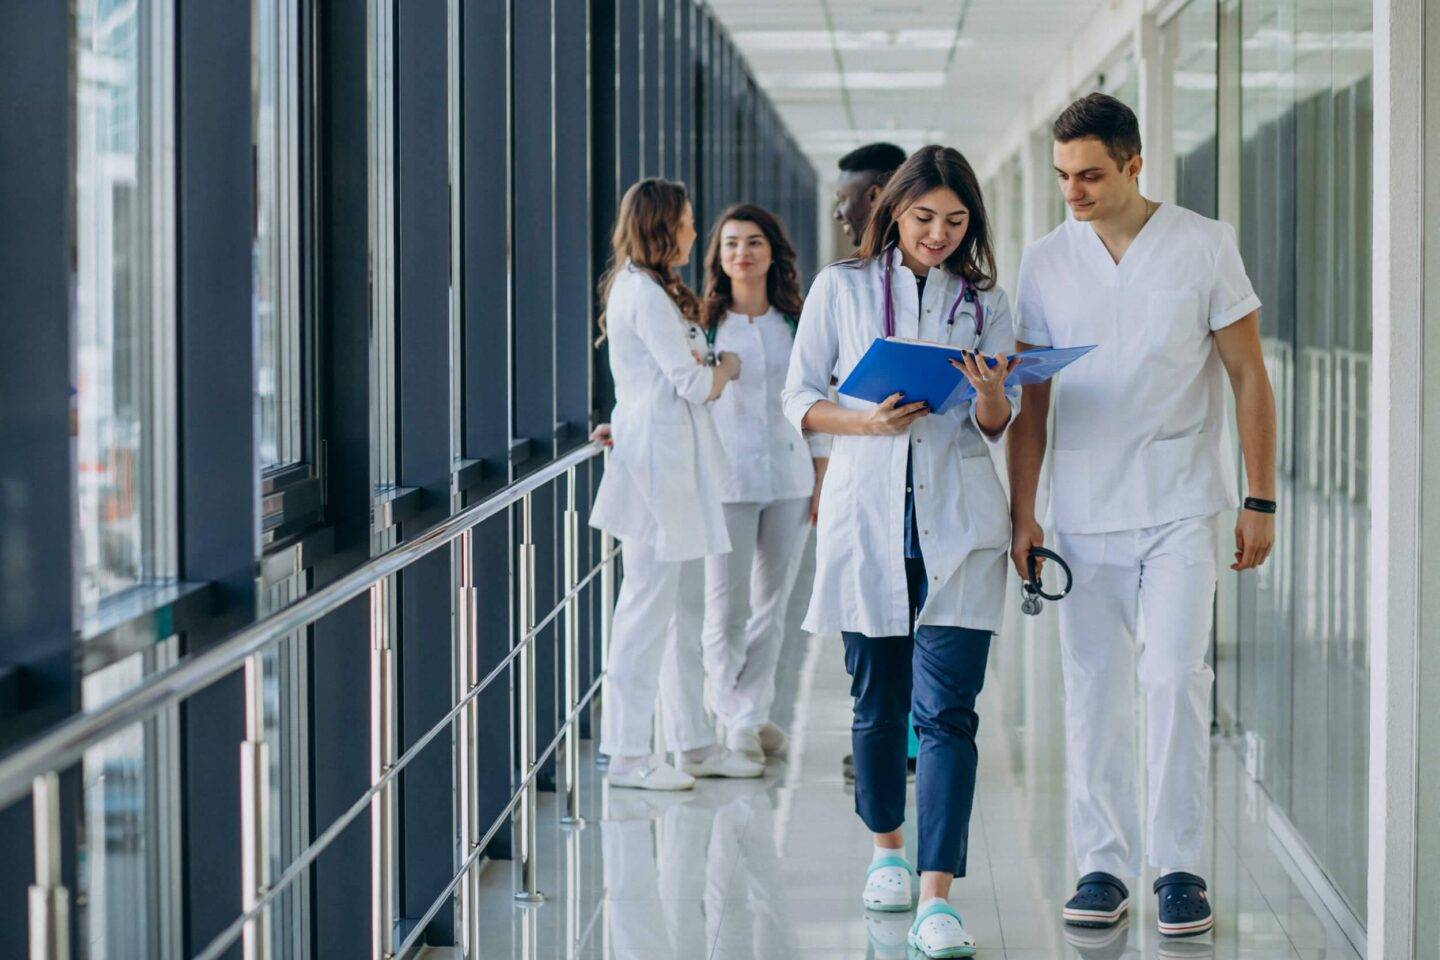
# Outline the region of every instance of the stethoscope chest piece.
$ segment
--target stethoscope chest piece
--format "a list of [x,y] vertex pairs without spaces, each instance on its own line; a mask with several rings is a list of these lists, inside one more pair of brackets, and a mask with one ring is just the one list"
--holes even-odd
[[[1070,593],[1073,583],[1072,572],[1064,559],[1054,552],[1042,547],[1035,547],[1030,550],[1027,559],[1027,577],[1022,583],[1022,614],[1032,616],[1039,615],[1043,608],[1043,600],[1059,601]],[[1050,560],[1059,566],[1064,573],[1065,581],[1063,589],[1057,594],[1047,593],[1037,573],[1037,562],[1039,558]]]

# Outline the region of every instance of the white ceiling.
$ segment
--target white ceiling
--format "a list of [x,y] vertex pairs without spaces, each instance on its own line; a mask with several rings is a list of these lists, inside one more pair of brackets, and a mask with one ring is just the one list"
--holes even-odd
[[838,156],[860,144],[885,138],[910,151],[932,141],[956,146],[980,167],[986,144],[1002,136],[1038,82],[1059,62],[1078,31],[1107,0],[728,0],[709,0],[709,5],[727,29],[822,177],[829,179]]

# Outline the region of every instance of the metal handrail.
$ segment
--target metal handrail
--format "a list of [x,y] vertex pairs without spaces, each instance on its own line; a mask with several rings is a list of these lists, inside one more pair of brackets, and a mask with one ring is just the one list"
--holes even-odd
[[134,689],[95,710],[78,714],[0,760],[0,811],[31,794],[35,779],[77,763],[87,749],[205,688],[242,667],[248,659],[343,606],[382,581],[520,501],[533,492],[604,451],[599,443],[587,443],[366,563],[326,587],[237,632],[209,649],[184,657],[174,665],[150,677]]
[[[356,819],[367,810],[371,802],[427,746],[510,666],[526,645],[533,642],[538,631],[533,631],[512,648],[493,668],[403,754],[343,813],[329,824],[319,836],[296,855],[284,872],[269,886],[252,907],[241,914],[223,930],[196,956],[195,960],[215,960],[240,937],[246,924],[262,915],[340,835]],[[523,796],[539,770],[565,736],[569,726],[598,691],[603,671],[576,708],[572,710],[551,743],[537,760],[536,768],[524,778],[480,842],[467,858],[437,902],[450,894]],[[554,611],[561,611],[582,592],[620,551],[616,547],[600,559],[583,579],[557,602]],[[416,927],[421,930],[433,916],[434,908]],[[395,956],[402,956],[404,951],[398,949]]]
[[481,840],[462,862],[461,867],[417,922],[407,939],[396,949],[394,956],[403,958],[414,948],[430,923],[512,813],[533,782],[542,767],[556,751],[571,725],[577,721],[582,711],[587,708],[600,689],[604,676],[602,672],[568,715],[547,747],[538,757],[534,768],[525,778],[506,804],[492,822]]

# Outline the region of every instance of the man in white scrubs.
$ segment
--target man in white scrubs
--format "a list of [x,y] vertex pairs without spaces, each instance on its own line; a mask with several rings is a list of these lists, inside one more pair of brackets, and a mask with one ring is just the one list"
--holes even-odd
[[[1234,571],[1253,569],[1266,561],[1274,536],[1275,409],[1259,338],[1258,300],[1240,259],[1233,227],[1140,194],[1141,142],[1135,114],[1116,99],[1094,93],[1073,103],[1054,124],[1054,165],[1073,218],[1026,249],[1019,274],[1017,347],[1099,345],[1054,381],[1027,387],[1008,441],[1013,523],[1012,559],[1023,577],[1029,550],[1046,542],[1035,508],[1053,389],[1055,413],[1047,519],[1058,551],[1074,569],[1074,592],[1058,606],[1065,694],[1070,827],[1081,882],[1063,911],[1067,923],[1100,928],[1119,923],[1129,906],[1129,888],[1147,864],[1154,870],[1160,933],[1185,937],[1207,932],[1214,923],[1203,874],[1213,674],[1207,663],[1222,529],[1234,518]],[[1233,391],[1249,496],[1240,504],[1223,390],[1227,377]],[[1145,715],[1145,783],[1135,778],[1137,674]],[[1148,849],[1142,846],[1142,796]]]

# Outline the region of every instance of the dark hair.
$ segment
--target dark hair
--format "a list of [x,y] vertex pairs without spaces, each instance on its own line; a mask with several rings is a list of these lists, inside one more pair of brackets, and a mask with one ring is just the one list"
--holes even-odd
[[1054,139],[1061,143],[1087,138],[1098,139],[1118,166],[1122,166],[1133,157],[1140,154],[1142,148],[1139,124],[1134,112],[1120,100],[1102,93],[1091,93],[1071,103],[1055,121],[1052,128]]
[[721,265],[721,240],[725,223],[736,221],[753,223],[760,228],[771,248],[771,264],[766,277],[766,293],[769,303],[787,318],[798,318],[803,306],[796,269],[796,253],[777,217],[757,204],[739,203],[731,206],[719,215],[711,232],[705,259],[706,277],[702,308],[702,322],[707,328],[721,321],[733,303],[731,281]]
[[996,270],[987,214],[978,180],[968,161],[956,149],[937,145],[929,145],[918,150],[892,175],[884,191],[876,203],[858,253],[861,262],[881,257],[892,241],[897,213],[910,206],[926,193],[938,188],[949,188],[969,211],[965,234],[957,248],[945,262],[945,268],[961,276],[973,289],[988,290],[994,287]]
[[647,178],[632,185],[623,196],[611,240],[612,251],[609,263],[599,283],[600,314],[598,320],[600,335],[596,342],[597,347],[605,339],[605,313],[611,288],[627,261],[648,274],[664,289],[686,319],[699,322],[700,316],[699,300],[675,270],[673,263],[679,251],[677,236],[685,208],[689,201],[686,187],[681,183],[660,178]]
[[878,142],[860,146],[841,157],[838,162],[839,169],[843,172],[870,172],[881,176],[881,181],[900,167],[906,160],[906,152],[898,146],[887,142]]

